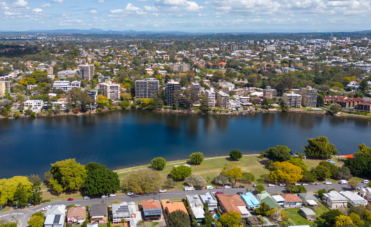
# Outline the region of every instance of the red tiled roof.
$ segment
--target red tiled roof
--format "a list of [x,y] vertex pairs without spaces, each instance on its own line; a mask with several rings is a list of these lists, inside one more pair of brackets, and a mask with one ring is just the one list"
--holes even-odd
[[285,203],[291,203],[298,202],[302,202],[302,201],[297,195],[293,194],[282,194],[284,195],[280,195],[285,199]]
[[327,99],[346,99],[346,97],[344,96],[326,96],[324,97],[325,101]]
[[159,201],[149,200],[143,200],[142,202],[142,206],[144,210],[151,209],[161,209],[161,205]]

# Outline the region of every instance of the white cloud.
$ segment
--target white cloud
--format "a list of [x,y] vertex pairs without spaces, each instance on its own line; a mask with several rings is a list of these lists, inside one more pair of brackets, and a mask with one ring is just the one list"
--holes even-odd
[[141,3],[148,2],[148,0],[136,0],[136,1]]
[[92,14],[97,14],[99,13],[95,10],[90,10],[89,13]]
[[157,7],[153,6],[144,6],[144,9],[147,11],[158,11]]
[[18,0],[12,4],[16,7],[26,7],[28,4],[28,2],[24,0]]
[[41,13],[43,10],[40,8],[36,8],[32,10],[34,11],[32,12],[37,13]]
[[54,3],[59,3],[63,4],[63,0],[52,0],[49,2]]
[[42,4],[41,7],[44,8],[51,8],[51,5],[47,3],[48,4]]
[[117,9],[113,10],[111,10],[109,11],[113,14],[118,14],[124,12],[124,10],[122,9]]
[[138,11],[139,9],[139,8],[135,6],[130,3],[128,3],[125,9],[125,10],[134,11]]
[[161,6],[176,6],[185,9],[186,11],[193,12],[197,12],[204,8],[202,7],[204,6],[199,6],[196,2],[183,0],[156,0],[155,3],[156,5]]
[[110,10],[111,13],[110,17],[117,17],[117,15],[123,16],[132,15],[145,15],[148,13],[146,12],[145,12],[141,9],[138,7],[137,7],[130,3],[128,3],[125,9],[118,9]]
[[102,4],[105,3],[105,0],[98,0],[98,3]]

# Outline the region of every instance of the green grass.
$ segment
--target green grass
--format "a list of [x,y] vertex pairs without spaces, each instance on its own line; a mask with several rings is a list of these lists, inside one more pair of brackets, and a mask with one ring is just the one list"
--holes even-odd
[[158,222],[153,222],[151,225],[151,227],[155,227],[160,223]]
[[284,211],[287,215],[289,219],[297,225],[310,225],[314,223],[309,221],[298,213],[299,209],[300,208],[288,208],[284,210]]
[[323,201],[319,201],[318,204],[317,208],[313,210],[316,213],[317,217],[321,216],[322,214],[327,212],[331,210],[321,202]]
[[3,208],[0,212],[0,213],[10,211],[11,209],[11,207],[7,207]]
[[220,71],[224,73],[226,72],[226,69],[207,69],[213,71],[213,72]]

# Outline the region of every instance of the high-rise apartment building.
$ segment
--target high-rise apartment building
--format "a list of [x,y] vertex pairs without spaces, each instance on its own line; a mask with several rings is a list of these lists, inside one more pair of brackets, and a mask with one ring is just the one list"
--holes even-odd
[[217,106],[222,109],[229,109],[229,95],[223,92],[218,92],[217,95]]
[[48,75],[52,75],[53,73],[53,67],[48,67],[50,68],[46,68],[46,71]]
[[172,64],[170,65],[171,71],[176,72],[174,71],[181,72],[188,72],[190,70],[190,66],[188,64],[182,63],[184,64]]
[[284,93],[282,98],[284,102],[289,106],[287,107],[296,108],[300,108],[301,106],[302,96],[293,92],[291,93]]
[[175,93],[173,92],[180,91],[181,89],[181,87],[179,83],[177,82],[169,82],[166,84],[165,93],[166,105],[171,106],[175,103],[173,94]]
[[191,88],[197,90],[198,94],[200,94],[201,90],[201,85],[198,83],[192,82],[191,84]]
[[10,93],[10,81],[0,81],[0,97],[4,97],[6,93],[6,92]]
[[275,89],[273,89],[269,86],[267,86],[266,89],[263,89],[263,99],[271,99],[276,100],[277,98],[277,90]]
[[113,84],[110,82],[106,82],[108,83],[101,83],[100,85],[100,89],[101,93],[109,99],[114,100],[120,99],[121,89],[119,84]]
[[314,89],[310,86],[305,87],[307,88],[302,88],[301,90],[302,102],[302,106],[307,107],[316,107],[317,101],[317,89]]
[[211,90],[206,90],[205,92],[205,96],[208,100],[209,105],[211,108],[215,108],[215,103],[216,105],[215,98],[215,94],[214,89],[209,89]]
[[135,97],[138,98],[153,98],[154,95],[158,93],[159,85],[159,80],[152,78],[148,78],[145,80],[139,80],[135,81]]
[[86,64],[82,65],[79,65],[78,68],[80,73],[80,77],[84,80],[88,80],[89,81],[93,78],[94,74],[95,66],[91,64]]

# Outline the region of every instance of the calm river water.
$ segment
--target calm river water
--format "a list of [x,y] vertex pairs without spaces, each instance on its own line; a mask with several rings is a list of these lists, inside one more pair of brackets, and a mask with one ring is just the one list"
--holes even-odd
[[371,147],[371,121],[352,119],[343,119],[307,114],[274,113],[243,116],[208,116],[163,114],[140,111],[118,111],[89,116],[78,116],[31,119],[0,120],[0,178],[10,177],[17,175],[39,174],[41,178],[49,168],[51,163],[69,158],[75,158],[78,162],[85,164],[92,161],[103,164],[112,169],[150,163],[151,159],[161,156],[169,160],[186,159],[191,153],[201,151],[207,157],[219,155],[227,155],[231,149],[238,149],[245,153],[257,153],[278,144],[287,146],[297,152],[301,152],[303,146],[307,145],[307,139],[323,135],[329,138],[330,142],[334,144],[341,154],[349,154],[358,151],[357,145],[363,143]]

